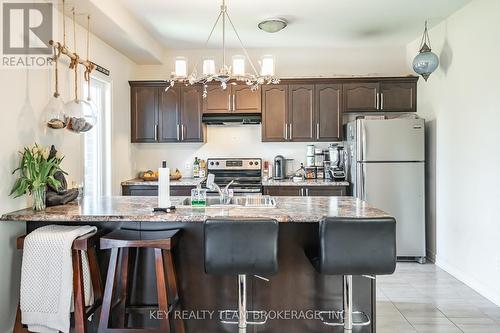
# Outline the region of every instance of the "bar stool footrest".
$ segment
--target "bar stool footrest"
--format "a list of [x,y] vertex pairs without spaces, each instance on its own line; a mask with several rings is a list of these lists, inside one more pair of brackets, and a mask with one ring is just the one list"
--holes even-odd
[[[246,311],[247,320],[249,317],[253,319],[258,318],[265,318],[262,320],[255,320],[247,321],[246,324],[251,325],[264,325],[267,321],[268,319],[266,315],[265,316],[265,311]],[[221,323],[226,324],[237,325],[239,324],[238,320],[224,320],[224,318],[223,314],[231,314],[229,318],[233,319],[234,318],[238,319],[239,317],[239,311],[237,310],[223,310],[219,312],[219,315]]]
[[[319,313],[322,323],[328,326],[344,326],[344,311],[338,311],[332,310],[334,311],[320,311]],[[370,318],[365,312],[359,311],[353,311],[353,321],[352,326],[367,326],[371,324]],[[339,319],[338,323],[333,321],[328,321],[328,319]],[[361,320],[356,320],[354,317],[357,315],[361,317]],[[324,316],[328,316],[325,320]]]

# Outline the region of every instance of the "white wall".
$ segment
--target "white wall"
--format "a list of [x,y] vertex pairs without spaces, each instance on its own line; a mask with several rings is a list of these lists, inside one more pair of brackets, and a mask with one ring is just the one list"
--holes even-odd
[[[69,174],[68,181],[82,182],[83,172],[82,136],[63,130],[56,131],[47,129],[42,123],[42,112],[53,89],[53,72],[46,69],[0,69],[0,98],[2,105],[0,116],[0,174],[2,181],[0,185],[0,214],[27,207],[27,197],[14,199],[8,195],[15,180],[11,173],[19,164],[17,152],[24,146],[37,142],[44,145],[54,144],[66,157],[62,166]],[[113,192],[119,193],[119,179],[127,178],[132,175],[129,162],[132,158],[129,138],[130,134],[129,87],[127,82],[132,76],[134,63],[98,39],[92,37],[91,59],[111,70],[110,80],[113,86],[113,160],[119,160],[119,168],[114,167]],[[4,222],[0,224],[0,304],[0,332],[11,332],[13,321],[18,300],[20,264],[20,256],[15,247],[15,238],[26,230],[24,223]],[[69,94],[72,78],[68,69],[62,69],[60,75],[62,97],[67,101],[71,100]],[[78,31],[80,46],[84,45],[84,31],[79,26]],[[83,48],[79,48],[77,52],[84,54]]]
[[[497,38],[500,33],[500,2],[496,0],[476,0],[454,14],[429,32],[434,52],[440,56],[441,62],[440,68],[431,76],[428,82],[419,81],[419,114],[428,120],[428,195],[429,199],[428,228],[430,235],[428,249],[435,253],[437,264],[500,306],[500,212],[498,208],[500,200],[500,132],[497,127],[500,122],[500,101],[500,68],[497,64],[500,57],[500,45]],[[414,57],[419,46],[419,38],[407,46],[409,62]]]
[[[294,159],[294,167],[298,167],[305,159],[305,147],[307,143],[261,143],[260,126],[219,127],[209,126],[207,144],[134,144],[134,156],[133,167],[136,172],[149,169],[156,168],[163,159],[167,160],[170,167],[178,168],[186,175],[190,175],[192,171],[185,168],[186,163],[192,164],[194,157],[204,158],[211,157],[260,157],[266,160],[272,160],[276,155],[281,154],[288,158]],[[411,74],[405,61],[406,53],[405,47],[395,46],[380,48],[336,49],[307,49],[301,48],[279,49],[252,49],[248,52],[257,67],[257,61],[262,55],[271,54],[275,57],[277,76],[285,78],[298,77],[332,77],[355,76],[397,76]],[[139,80],[167,79],[173,69],[174,57],[179,56],[187,57],[189,62],[188,66],[191,70],[197,60],[201,61],[202,57],[210,55],[216,57],[217,67],[221,62],[221,57],[216,50],[169,50],[164,60],[164,65],[158,66],[138,66],[134,77]],[[232,54],[241,54],[240,50],[228,50],[229,63]],[[247,73],[252,70],[247,62]],[[319,146],[327,147],[328,143]]]

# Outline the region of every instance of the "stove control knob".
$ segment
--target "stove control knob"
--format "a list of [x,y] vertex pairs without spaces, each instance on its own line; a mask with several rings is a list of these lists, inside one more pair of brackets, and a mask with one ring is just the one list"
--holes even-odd
[[255,162],[256,167],[259,163],[258,161],[255,161]]
[[210,161],[210,165],[213,166],[214,164],[213,160],[211,163]]
[[250,160],[249,165],[253,165],[253,161],[251,161]]
[[215,162],[215,163],[218,167],[219,163],[219,162]]

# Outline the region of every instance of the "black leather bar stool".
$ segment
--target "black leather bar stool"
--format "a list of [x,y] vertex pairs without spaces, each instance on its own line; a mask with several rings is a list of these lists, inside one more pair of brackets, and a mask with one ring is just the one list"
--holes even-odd
[[[172,251],[178,240],[180,230],[164,230],[144,231],[120,229],[113,231],[101,238],[100,245],[102,250],[111,249],[111,253],[105,287],[101,314],[98,331],[100,333],[137,333],[141,332],[160,333],[171,333],[172,310],[180,305],[177,284],[177,279],[173,260]],[[140,248],[149,248],[154,249],[156,278],[156,287],[158,299],[158,306],[142,306],[129,304],[128,294],[131,277],[129,277],[129,250],[135,250]],[[135,328],[128,328],[128,315],[131,308],[135,311],[141,310],[150,311],[161,311],[162,315],[159,329]],[[109,327],[110,317],[116,305],[117,309],[118,328]],[[185,333],[184,322],[180,319],[175,319],[175,333]],[[120,275],[120,292],[117,293],[118,277],[117,270],[121,270]],[[119,251],[121,255],[121,263],[118,263]],[[113,300],[118,297],[118,304]]]
[[[229,320],[220,320],[226,324],[238,324],[240,333],[246,332],[247,325],[263,325],[268,320],[258,311],[247,311],[246,275],[250,274],[255,275],[267,275],[276,273],[278,269],[277,253],[278,249],[278,221],[258,219],[252,220],[243,220],[215,219],[205,221],[204,228],[204,252],[205,272],[209,274],[232,275],[238,275],[238,311],[230,310],[222,311],[221,315],[231,313],[235,314],[239,321]],[[250,321],[246,319],[248,314],[253,315],[257,314],[265,319]]]
[[[394,218],[343,218],[331,217],[323,219],[320,223],[319,234],[319,246],[311,249],[306,249],[306,253],[313,265],[319,273],[327,275],[343,275],[343,311],[322,311],[322,323],[331,326],[343,326],[345,331],[350,332],[354,326],[365,326],[371,323],[370,317],[363,312],[353,311],[352,296],[352,275],[361,275],[375,280],[375,275],[393,274],[396,266],[396,222]],[[325,319],[324,315],[332,316],[332,312],[336,314],[340,313],[341,322],[333,322]],[[360,315],[365,320],[353,322],[353,314]]]

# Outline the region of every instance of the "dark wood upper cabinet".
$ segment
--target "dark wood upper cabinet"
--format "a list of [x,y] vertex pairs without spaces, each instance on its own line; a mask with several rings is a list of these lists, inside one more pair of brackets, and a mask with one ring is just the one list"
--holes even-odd
[[207,86],[207,95],[203,102],[203,113],[226,113],[231,111],[231,98],[232,100],[231,92],[231,88],[227,87],[224,91],[219,84],[211,84]]
[[131,88],[131,142],[156,142],[158,133],[158,113],[157,104],[158,96],[156,87],[152,87],[144,86],[146,87],[137,86]]
[[343,85],[343,92],[344,112],[360,112],[375,111],[375,112],[379,110],[379,82],[360,82],[358,83],[348,83]]
[[242,84],[229,84],[227,88],[224,91],[219,84],[210,84],[207,88],[207,96],[203,102],[203,113],[213,113],[217,114],[226,113],[261,113],[261,94],[260,90],[252,91],[250,86]]
[[274,142],[281,141],[287,141],[288,135],[288,131],[287,127],[288,121],[288,85],[266,85],[261,87],[262,91],[262,104],[264,111],[262,115],[262,141],[270,141]]
[[316,110],[315,117],[315,141],[335,141],[342,140],[342,129],[343,125],[342,120],[342,84],[319,84],[315,86],[315,106]]
[[165,91],[165,86],[163,82],[153,81],[131,81],[131,141],[135,143],[158,142],[203,142],[205,138],[204,133],[204,127],[202,124],[202,88],[200,85],[192,86],[174,86]]
[[416,82],[382,82],[380,85],[380,110],[384,112],[412,112],[416,111]]
[[176,142],[180,140],[180,127],[181,105],[181,91],[180,87],[173,87],[166,91],[162,88],[158,88],[158,102],[159,124],[158,142]]
[[181,142],[204,142],[204,133],[202,123],[202,109],[203,99],[202,94],[203,94],[201,86],[185,86],[182,90],[182,106],[180,130]]
[[288,89],[289,93],[289,101],[288,134],[289,141],[304,141],[309,142],[314,140],[314,124],[313,126],[314,118],[314,85],[289,85]]
[[261,113],[261,90],[259,89],[252,91],[251,87],[247,85],[234,85],[231,87],[232,93],[232,112],[239,113]]

